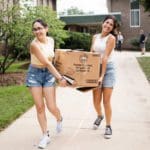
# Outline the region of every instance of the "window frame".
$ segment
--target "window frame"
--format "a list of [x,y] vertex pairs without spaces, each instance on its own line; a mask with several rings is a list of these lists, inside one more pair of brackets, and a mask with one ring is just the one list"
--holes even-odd
[[[139,3],[139,7],[135,9],[132,9],[131,6],[132,0],[130,0],[130,27],[140,27],[141,22],[140,17],[140,5]],[[132,15],[133,12],[137,12],[139,16],[138,17],[138,24],[132,24],[133,21],[132,18],[133,20]],[[137,17],[137,16],[136,15],[136,17]]]
[[[140,27],[140,9],[130,9],[130,27]],[[138,17],[139,22],[138,20],[138,24],[132,24],[133,20],[132,22],[132,12],[138,12],[139,16]]]

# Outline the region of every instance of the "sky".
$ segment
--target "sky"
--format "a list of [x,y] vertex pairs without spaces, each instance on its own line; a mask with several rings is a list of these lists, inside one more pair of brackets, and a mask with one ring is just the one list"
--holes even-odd
[[103,14],[108,12],[106,5],[106,1],[108,0],[57,0],[57,11],[60,12],[61,12],[68,9],[69,8],[73,6],[73,7],[77,7],[84,12],[87,12],[92,11],[96,14]]

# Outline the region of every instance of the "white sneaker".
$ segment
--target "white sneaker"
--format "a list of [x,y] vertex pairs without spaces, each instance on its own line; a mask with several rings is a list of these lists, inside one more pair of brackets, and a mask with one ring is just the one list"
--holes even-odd
[[57,121],[56,130],[57,133],[60,133],[62,130],[62,123],[63,119],[59,120],[61,121]]
[[38,148],[43,149],[45,149],[50,142],[50,139],[49,134],[45,134],[42,138],[39,143]]

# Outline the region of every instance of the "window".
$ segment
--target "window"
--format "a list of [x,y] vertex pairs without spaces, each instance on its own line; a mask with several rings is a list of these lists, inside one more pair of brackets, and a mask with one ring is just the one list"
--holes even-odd
[[140,13],[139,4],[139,0],[130,0],[130,26],[133,27],[139,27],[140,25]]
[[132,9],[134,10],[131,10],[131,17],[130,15],[131,19],[131,23],[130,21],[131,24],[131,27],[139,27],[140,25],[139,12],[140,11],[136,9]]
[[130,1],[131,9],[139,9],[139,0],[132,0]]

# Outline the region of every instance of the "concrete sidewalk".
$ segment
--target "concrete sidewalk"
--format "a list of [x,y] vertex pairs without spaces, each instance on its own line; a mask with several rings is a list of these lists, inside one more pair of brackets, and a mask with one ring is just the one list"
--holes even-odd
[[[112,139],[108,140],[104,139],[103,137],[105,126],[105,120],[102,122],[101,127],[97,130],[92,130],[92,124],[96,117],[96,114],[93,107],[92,98],[92,92],[81,93],[72,88],[57,88],[57,101],[62,113],[64,118],[63,125],[63,133],[57,134],[55,130],[56,122],[54,118],[51,114],[47,113],[48,119],[48,127],[50,131],[51,138],[51,142],[47,149],[52,150],[119,150],[150,150],[150,85],[146,79],[136,60],[136,56],[141,56],[140,53],[126,52],[116,52],[116,60],[115,58],[117,69],[117,83],[113,95],[112,99],[113,113],[112,123],[113,133]],[[0,133],[0,150],[37,150],[37,146],[39,139],[41,135],[40,129],[37,121],[36,116],[35,108],[34,107],[18,119],[5,130]],[[148,52],[146,55],[150,55]]]

